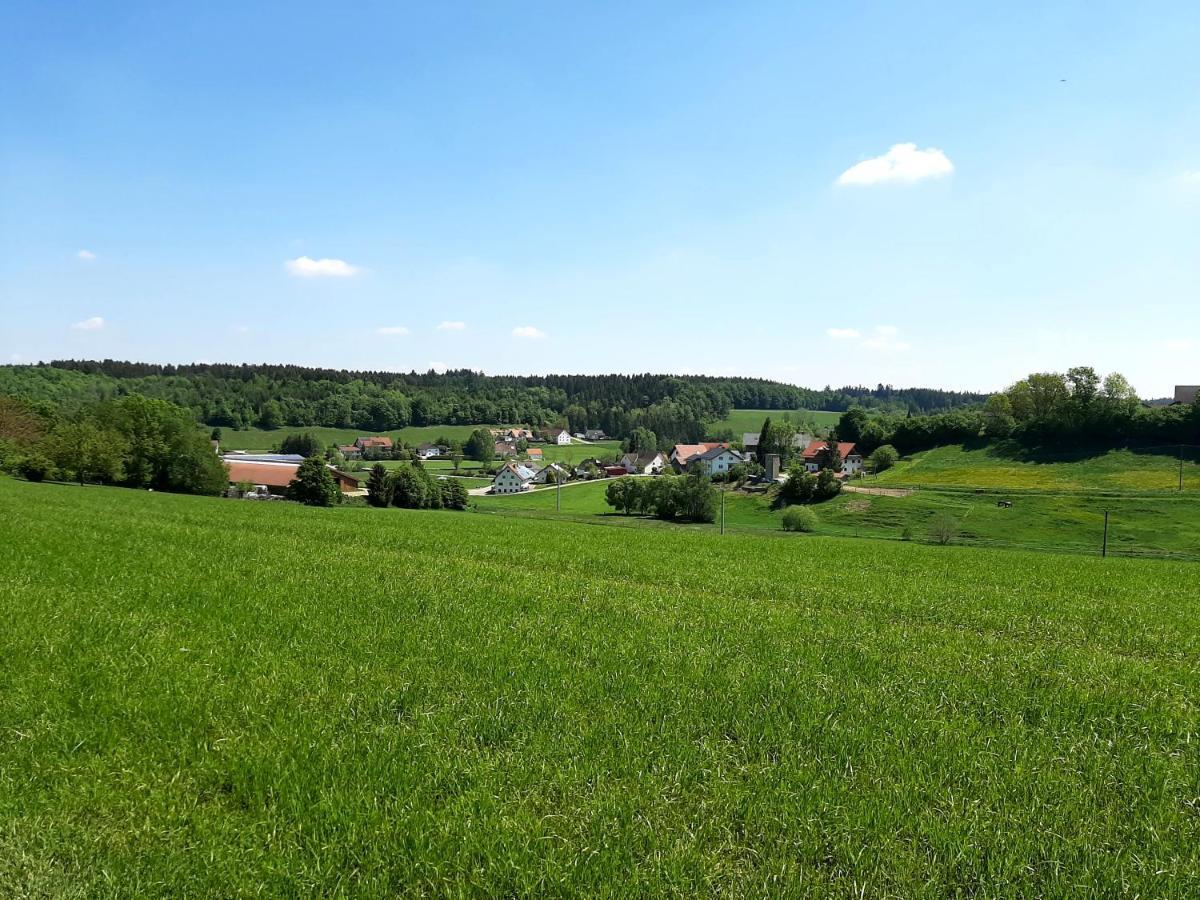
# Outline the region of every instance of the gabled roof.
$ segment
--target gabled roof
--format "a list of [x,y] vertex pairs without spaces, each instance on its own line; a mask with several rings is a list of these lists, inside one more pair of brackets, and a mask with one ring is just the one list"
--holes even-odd
[[705,442],[697,444],[677,444],[672,451],[672,458],[681,463],[685,463],[699,455],[716,448],[728,448],[728,443],[718,442]]
[[500,472],[510,471],[523,481],[531,480],[537,473],[528,467],[518,463],[510,462],[503,467]]
[[392,439],[387,436],[376,436],[372,437],[362,436],[356,440],[355,444],[361,448],[376,447],[391,449],[393,445]]
[[[823,454],[827,450],[829,442],[824,440],[813,440],[804,451],[803,456],[806,460],[812,460]],[[852,442],[837,442],[839,456],[844,460],[851,455],[855,455],[856,444]]]
[[741,455],[726,446],[720,446],[708,450],[692,458],[708,461],[716,459],[726,453],[728,453],[740,459]]

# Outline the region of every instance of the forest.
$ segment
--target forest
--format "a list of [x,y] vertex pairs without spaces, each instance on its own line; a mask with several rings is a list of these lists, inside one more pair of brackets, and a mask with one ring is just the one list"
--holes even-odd
[[902,415],[942,412],[981,405],[987,395],[934,389],[851,386],[814,390],[761,379],[643,374],[599,375],[492,376],[470,370],[398,373],[320,369],[281,365],[161,365],[116,361],[59,360],[46,364],[0,367],[0,392],[42,407],[46,413],[81,408],[134,393],[171,402],[188,410],[203,424],[234,429],[320,426],[385,431],[413,425],[519,423],[540,426],[562,424],[574,431],[597,428],[622,439],[640,427],[671,441],[701,440],[708,423],[723,418],[732,408],[845,410],[855,406]]

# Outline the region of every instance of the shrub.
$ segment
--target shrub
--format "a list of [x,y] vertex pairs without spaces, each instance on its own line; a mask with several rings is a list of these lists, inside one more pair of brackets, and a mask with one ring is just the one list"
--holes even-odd
[[308,505],[327,507],[341,501],[341,493],[331,471],[326,465],[323,457],[315,455],[307,458],[299,466],[296,477],[288,487],[287,492],[288,498]]
[[938,544],[945,545],[950,544],[958,535],[958,524],[956,519],[948,513],[940,513],[931,520],[929,528],[929,537]]
[[877,448],[869,457],[869,462],[872,469],[876,473],[884,471],[894,466],[899,458],[899,453],[893,446],[886,444]]
[[791,532],[802,532],[809,533],[815,531],[818,521],[816,514],[812,509],[800,506],[792,506],[785,511],[782,518],[782,529]]
[[16,466],[17,473],[22,477],[31,482],[41,482],[53,472],[54,467],[50,460],[37,452],[20,458]]

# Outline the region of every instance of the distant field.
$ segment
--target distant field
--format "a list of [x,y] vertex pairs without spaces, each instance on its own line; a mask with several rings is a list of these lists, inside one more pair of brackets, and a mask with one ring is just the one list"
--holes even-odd
[[[1166,449],[1159,453],[1143,453],[1126,450],[1116,450],[1094,454],[1074,454],[1022,455],[1010,444],[971,449],[959,445],[936,448],[903,461],[871,482],[883,485],[919,485],[1012,490],[1091,491],[1175,491],[1179,485],[1180,463],[1174,450]],[[1196,448],[1186,449],[1183,470],[1185,491],[1200,492],[1200,465]]]
[[796,410],[787,411],[779,410],[765,410],[737,409],[731,411],[728,417],[709,426],[709,435],[714,434],[726,428],[730,429],[739,440],[742,434],[750,432],[760,432],[764,419],[768,416],[777,421],[782,420],[790,421],[796,424],[798,428],[805,423],[810,423],[822,430],[836,424],[842,413],[837,412]]
[[770,540],[676,528],[629,530],[461,513],[309,508],[96,488],[0,481],[0,676],[0,881],[7,896],[256,896],[545,895],[676,896],[1195,896],[1200,888],[1200,769],[1197,760],[1200,637],[1195,565],[811,537]]
[[[907,529],[913,541],[929,541],[931,521],[940,514],[952,515],[956,529],[955,543],[1098,553],[1103,540],[1104,510],[1110,511],[1109,552],[1115,554],[1168,555],[1200,559],[1200,497],[1136,496],[1098,498],[1074,494],[1032,494],[1015,496],[1011,508],[999,508],[996,495],[922,489],[906,497],[873,496],[848,492],[832,501],[812,507],[819,519],[819,534],[901,539]],[[616,516],[604,499],[607,482],[601,481],[562,489],[560,511],[553,491],[477,498],[479,510],[493,513],[561,517],[624,525],[660,525],[651,519]],[[727,530],[758,532],[781,532],[781,511],[772,510],[766,495],[726,493],[725,514]],[[714,524],[689,528],[712,531],[719,527]]]
[[[314,427],[306,428],[283,428],[272,430],[255,429],[239,430],[222,429],[221,447],[226,450],[266,451],[280,444],[285,436],[295,433],[311,433],[325,446],[332,444],[352,444],[358,437],[377,434],[388,436],[414,446],[422,443],[433,442],[443,437],[449,440],[465,441],[475,429],[501,427],[482,425],[444,425],[440,426],[413,427],[385,432]],[[547,461],[568,459],[579,461],[593,455],[605,455],[620,451],[620,441],[608,441],[591,444],[575,443],[561,447],[555,444],[534,443],[533,446],[541,448]]]
[[358,437],[377,434],[390,436],[393,440],[402,440],[411,445],[434,441],[440,437],[464,442],[475,428],[497,426],[463,425],[443,425],[441,426],[413,427],[385,432],[374,432],[356,429],[342,429],[318,427],[290,427],[271,430],[257,429],[240,430],[222,429],[222,448],[228,450],[242,450],[265,451],[279,444],[285,436],[294,433],[311,433],[324,445],[335,444],[352,444]]

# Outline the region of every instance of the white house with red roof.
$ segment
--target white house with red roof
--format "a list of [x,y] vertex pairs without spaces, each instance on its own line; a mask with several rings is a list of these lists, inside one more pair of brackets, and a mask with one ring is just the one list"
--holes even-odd
[[[836,442],[838,454],[841,460],[841,465],[835,474],[839,474],[846,477],[851,476],[862,470],[863,466],[863,457],[853,442]],[[816,472],[826,465],[830,447],[830,442],[825,440],[813,440],[804,451],[803,458],[806,470],[810,472]]]
[[730,444],[719,442],[707,442],[695,444],[676,444],[671,453],[669,459],[672,465],[679,469],[685,469],[696,457],[718,448],[728,448]]

